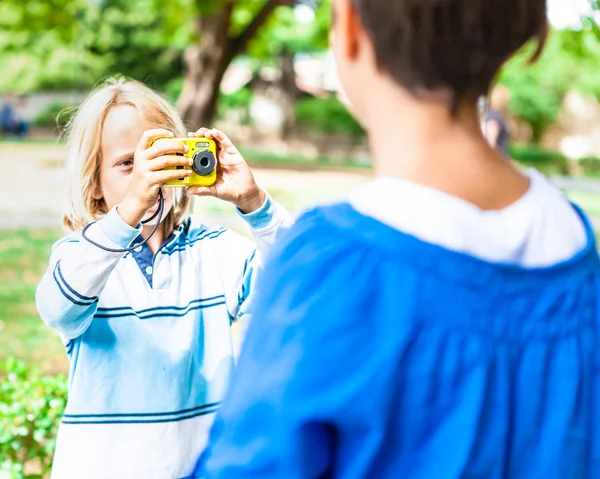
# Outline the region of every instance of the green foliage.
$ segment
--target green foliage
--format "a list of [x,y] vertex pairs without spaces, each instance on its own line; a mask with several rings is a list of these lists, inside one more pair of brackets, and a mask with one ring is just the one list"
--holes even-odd
[[[510,154],[512,158],[524,166],[534,167],[545,174],[550,175],[565,175],[569,174],[569,160],[562,154],[558,152],[544,149],[535,144],[528,145],[511,145],[510,150]],[[589,177],[596,177],[600,176],[600,158],[594,157],[585,157],[577,160],[577,164],[584,176]]]
[[140,80],[157,89],[163,89],[170,79],[179,75],[182,70],[182,51],[192,39],[192,19],[185,16],[183,8],[179,10],[179,25],[172,27],[165,17],[170,12],[168,2],[157,3],[152,0],[105,0],[101,10],[91,10],[87,22],[86,34],[89,50],[95,57],[103,59],[103,76],[120,74]]
[[295,107],[295,116],[298,126],[317,132],[333,134],[339,133],[362,136],[364,135],[364,131],[354,118],[347,110],[345,106],[335,97],[330,97],[325,99],[313,98],[307,98],[299,100]]
[[5,49],[19,49],[28,45],[30,38],[43,35],[49,31],[66,42],[72,41],[74,37],[73,25],[83,14],[87,5],[86,0],[29,0],[25,3],[21,0],[3,0],[0,4],[0,31],[10,33],[10,35],[1,35],[0,40],[0,46]]
[[[203,33],[196,30],[197,15],[209,15],[223,5],[217,0],[175,0],[168,2],[161,0],[63,0],[35,1],[7,0],[0,3],[0,54],[3,66],[3,74],[0,78],[0,92],[11,90],[20,93],[42,90],[90,89],[102,77],[121,74],[140,80],[159,90],[171,88],[170,81],[182,75],[184,50]],[[327,46],[330,0],[318,0],[315,21],[305,24],[299,23],[291,7],[278,7],[250,45],[250,55],[266,64],[284,49],[294,52],[322,50]],[[229,34],[234,37],[244,30],[267,0],[236,0]]]
[[0,78],[0,91],[13,90],[18,93],[50,88],[74,88],[81,85],[87,86],[101,73],[102,62],[90,55],[82,43],[82,32],[88,4],[85,0],[53,0],[47,1],[37,0],[25,2],[18,0],[0,1],[0,56],[2,60],[3,74]]
[[183,76],[179,76],[172,79],[167,83],[165,88],[164,93],[170,101],[174,104],[179,97],[183,88],[184,80]]
[[527,122],[532,128],[534,142],[538,142],[549,125],[556,121],[560,112],[562,100],[568,91],[573,90],[600,97],[600,78],[597,74],[597,66],[600,59],[600,43],[591,28],[578,31],[565,30],[561,31],[553,31],[542,56],[534,65],[528,65],[533,51],[531,44],[527,46],[504,67],[499,78],[499,83],[506,85],[511,91],[510,107],[513,112]]
[[510,156],[515,160],[525,166],[533,167],[547,174],[566,174],[568,171],[568,161],[566,157],[558,152],[546,150],[534,144],[528,145],[510,145]]
[[189,12],[191,1],[160,2],[155,0],[103,0],[98,7],[86,0],[59,0],[27,2],[11,0],[0,3],[0,55],[3,65],[3,75],[0,79],[0,91],[13,90],[20,93],[42,90],[90,89],[99,79],[110,75],[121,74],[143,81],[155,88],[162,89],[169,80],[182,72],[182,52],[192,39],[193,17]]
[[244,87],[233,93],[227,94],[221,94],[220,98],[220,102],[223,108],[228,109],[244,109],[248,110],[250,106],[252,99],[252,92],[246,87]]
[[76,111],[76,106],[60,103],[56,103],[51,105],[43,111],[33,120],[33,124],[39,127],[46,128],[56,128],[60,130],[63,130]]
[[586,176],[593,177],[600,177],[600,158],[594,157],[586,157],[578,159],[578,164],[584,172]]
[[[60,370],[64,371],[67,365],[65,350],[56,332],[45,326],[38,314],[35,302],[35,292],[38,284],[47,267],[52,244],[61,237],[61,232],[54,229],[6,229],[0,231],[0,308],[0,363],[10,356],[14,356],[32,363],[42,365],[44,372]],[[8,161],[25,161],[33,169],[45,168],[40,162],[34,156],[50,150],[48,145],[35,145],[30,142],[13,146],[2,143],[0,154]],[[5,177],[5,183],[10,180]]]
[[[51,468],[57,430],[67,402],[67,379],[63,376],[43,376],[37,371],[14,359],[9,359],[0,367],[0,466],[10,464],[14,478],[42,478]],[[34,474],[23,475],[26,463],[39,470]]]
[[250,45],[248,51],[249,55],[264,62],[271,60],[285,51],[293,53],[305,53],[323,51],[328,47],[328,40],[331,12],[331,0],[319,0],[316,5],[314,20],[308,23],[302,23],[297,17],[293,8],[284,6],[277,8],[267,23]]
[[218,110],[221,115],[231,111],[241,111],[242,115],[241,122],[245,124],[249,123],[251,118],[250,113],[250,107],[253,97],[253,95],[249,88],[244,87],[235,92],[226,94],[221,92],[218,101]]

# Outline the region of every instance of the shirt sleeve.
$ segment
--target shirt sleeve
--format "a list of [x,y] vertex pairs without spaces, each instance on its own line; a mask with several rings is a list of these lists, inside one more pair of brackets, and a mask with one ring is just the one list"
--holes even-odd
[[237,212],[250,228],[254,242],[234,232],[229,231],[223,236],[219,254],[219,265],[225,284],[227,306],[231,319],[235,320],[248,313],[263,263],[276,242],[278,235],[293,224],[292,218],[285,208],[276,202],[267,194],[265,202],[261,208],[249,214],[244,214],[237,209]]
[[[58,331],[64,341],[75,339],[86,331],[97,309],[99,297],[111,273],[125,253],[116,253],[108,252],[88,242],[78,233],[65,237],[53,246],[48,268],[36,290],[36,302],[38,311],[43,321],[50,327]],[[95,242],[112,249],[128,248],[141,231],[141,225],[134,229],[123,220],[114,207],[104,218],[95,223],[86,231],[86,235]]]
[[266,269],[238,366],[231,381],[230,389],[217,417],[207,449],[198,462],[194,477],[217,478],[297,478],[320,477],[330,471],[334,460],[332,453],[338,429],[363,415],[357,402],[381,356],[378,331],[368,331],[369,315],[376,314],[370,280],[376,272],[377,260],[370,249],[326,229],[310,228],[298,223],[276,250]]
[[244,214],[237,208],[237,211],[241,218],[245,220],[250,227],[252,235],[256,243],[258,249],[263,257],[267,255],[275,242],[277,237],[282,230],[287,229],[293,224],[292,218],[288,211],[280,204],[274,201],[267,192],[265,201],[261,208],[252,213]]

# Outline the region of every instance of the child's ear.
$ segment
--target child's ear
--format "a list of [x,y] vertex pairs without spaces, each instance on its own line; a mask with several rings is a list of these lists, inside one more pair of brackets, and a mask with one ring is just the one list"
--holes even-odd
[[350,0],[335,0],[334,5],[333,16],[332,41],[338,41],[342,43],[341,48],[348,60],[353,61],[358,57],[359,51],[359,39],[363,29],[356,11]]
[[100,187],[96,187],[93,192],[92,194],[92,198],[95,200],[99,200],[98,201],[103,199],[103,195]]

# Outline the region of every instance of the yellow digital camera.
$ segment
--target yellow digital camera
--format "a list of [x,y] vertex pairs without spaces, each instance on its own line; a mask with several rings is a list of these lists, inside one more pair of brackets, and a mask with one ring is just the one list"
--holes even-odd
[[210,186],[215,183],[217,175],[217,150],[216,143],[213,139],[188,137],[189,138],[168,138],[184,144],[188,146],[189,150],[185,155],[178,153],[179,156],[185,156],[193,159],[193,165],[184,167],[182,166],[167,168],[170,169],[191,169],[192,173],[190,176],[168,181],[163,186]]

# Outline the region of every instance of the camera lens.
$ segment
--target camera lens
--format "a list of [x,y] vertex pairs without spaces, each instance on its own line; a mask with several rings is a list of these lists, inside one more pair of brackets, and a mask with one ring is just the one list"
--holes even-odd
[[216,159],[213,153],[209,150],[203,150],[195,153],[193,159],[193,163],[192,168],[195,173],[199,175],[204,176],[211,174],[214,170],[216,166]]

